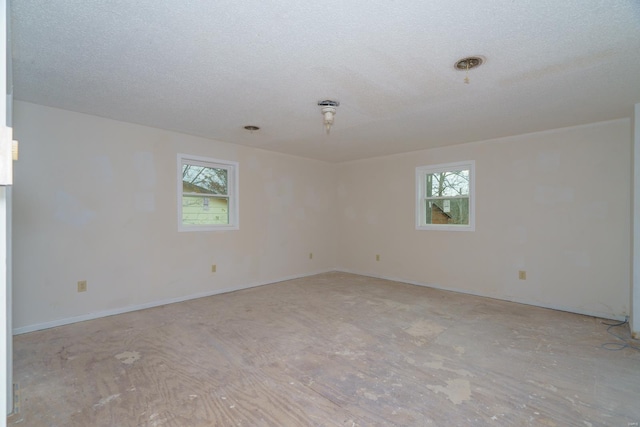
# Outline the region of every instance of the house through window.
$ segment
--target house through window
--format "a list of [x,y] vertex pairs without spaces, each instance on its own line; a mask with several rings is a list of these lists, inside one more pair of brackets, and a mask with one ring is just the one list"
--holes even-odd
[[233,229],[238,229],[238,217],[237,188],[238,164],[235,162],[178,154],[178,167],[179,231],[199,231]]
[[416,209],[416,228],[423,230],[444,230],[473,231],[475,226],[474,215],[474,203],[475,199],[474,188],[474,173],[475,161],[463,162],[416,167],[416,190],[417,194]]

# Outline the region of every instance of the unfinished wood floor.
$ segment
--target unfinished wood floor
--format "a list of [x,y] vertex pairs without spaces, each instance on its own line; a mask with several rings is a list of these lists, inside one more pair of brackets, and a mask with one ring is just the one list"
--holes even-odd
[[329,273],[316,276],[15,336],[15,381],[20,385],[21,412],[11,419],[14,426],[416,426],[518,425],[571,426],[637,426],[640,421],[640,352],[630,349],[607,351],[599,345],[614,340],[599,319],[342,273]]

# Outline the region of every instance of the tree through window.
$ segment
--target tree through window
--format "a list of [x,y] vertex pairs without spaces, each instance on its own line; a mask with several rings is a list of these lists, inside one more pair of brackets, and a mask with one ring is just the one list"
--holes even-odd
[[179,191],[179,231],[193,230],[237,229],[237,163],[184,155],[179,155]]
[[474,225],[473,210],[473,188],[474,162],[457,163],[426,166],[416,168],[417,204],[417,229],[473,230]]

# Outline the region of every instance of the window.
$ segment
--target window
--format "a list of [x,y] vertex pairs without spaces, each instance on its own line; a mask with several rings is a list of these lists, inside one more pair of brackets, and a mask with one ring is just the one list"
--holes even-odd
[[425,166],[416,168],[416,190],[417,194],[416,217],[416,229],[424,230],[474,231],[475,227],[474,214],[474,208],[475,196],[474,192],[475,178],[474,174],[475,162],[471,161]]
[[238,163],[187,155],[178,154],[178,227],[179,231],[234,230],[239,228],[238,219]]

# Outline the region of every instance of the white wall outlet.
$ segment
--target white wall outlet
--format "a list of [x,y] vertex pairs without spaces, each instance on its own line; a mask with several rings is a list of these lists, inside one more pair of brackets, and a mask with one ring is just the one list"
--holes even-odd
[[87,290],[87,282],[86,280],[82,280],[77,282],[77,292],[86,292]]

